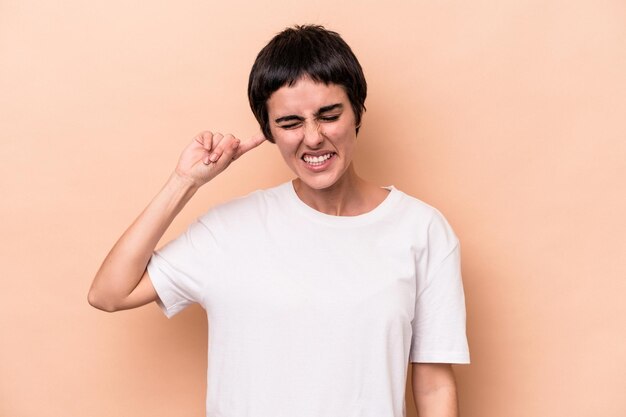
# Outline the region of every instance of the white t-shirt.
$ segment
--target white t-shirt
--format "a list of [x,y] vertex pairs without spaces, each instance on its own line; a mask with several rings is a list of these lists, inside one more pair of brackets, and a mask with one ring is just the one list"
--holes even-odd
[[147,270],[159,297],[159,304],[169,318],[192,303],[200,303],[207,311],[209,326],[207,392],[207,417],[400,417],[405,415],[404,399],[408,362],[470,363],[465,331],[465,306],[460,272],[458,239],[439,211],[391,187],[387,198],[371,212],[352,217],[324,215],[302,202],[289,182],[268,190],[259,191],[216,207],[198,219],[186,232],[153,255]]

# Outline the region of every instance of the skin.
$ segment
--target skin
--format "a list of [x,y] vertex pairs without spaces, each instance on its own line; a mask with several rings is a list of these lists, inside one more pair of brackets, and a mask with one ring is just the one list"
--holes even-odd
[[412,379],[412,391],[416,408],[420,417],[459,417],[459,411],[456,384],[454,373],[451,364],[431,363],[413,363],[411,381]]
[[[272,135],[284,160],[297,177],[293,182],[296,192],[302,201],[318,211],[331,215],[350,216],[362,214],[372,210],[384,200],[388,191],[362,179],[356,172],[352,161],[357,142],[355,117],[347,95],[341,86],[315,82],[305,77],[290,86],[285,86],[274,92],[267,103]],[[259,135],[243,142],[233,136],[205,131],[198,134],[183,151],[173,173],[160,191],[114,245],[95,276],[88,295],[88,302],[96,308],[110,312],[134,308],[156,301],[158,296],[146,271],[147,264],[158,242],[175,217],[201,186],[209,182],[226,169],[232,161],[263,143],[264,137]],[[412,367],[412,381],[414,398],[420,417],[458,417],[458,409],[454,375],[450,364],[430,364],[414,363]],[[319,165],[305,162],[304,158],[314,156],[318,158],[323,155],[332,156]]]
[[[362,179],[356,172],[352,161],[357,141],[355,117],[348,98],[343,88],[339,85],[318,83],[305,76],[291,86],[285,86],[273,93],[267,103],[268,114],[270,122],[270,130],[284,160],[297,177],[294,181],[294,188],[302,201],[317,210],[330,215],[351,216],[365,213],[372,210],[384,200],[388,191]],[[306,155],[318,155],[331,154],[326,164],[313,170],[302,158]]]
[[262,143],[265,139],[262,135],[256,136],[243,143],[232,135],[225,135],[205,131],[197,135],[183,151],[174,171],[164,186],[144,210],[118,240],[105,259],[93,280],[88,296],[88,302],[96,308],[110,312],[138,307],[156,300],[157,295],[146,271],[147,264],[158,242],[175,217],[201,186],[214,178],[227,168],[231,162]]

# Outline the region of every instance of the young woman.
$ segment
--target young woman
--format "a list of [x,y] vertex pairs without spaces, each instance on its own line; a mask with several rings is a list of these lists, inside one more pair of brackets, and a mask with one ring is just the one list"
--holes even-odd
[[[458,412],[452,363],[469,363],[458,240],[439,211],[392,187],[380,187],[359,177],[352,162],[366,97],[366,83],[360,64],[348,46],[337,33],[318,26],[300,26],[282,31],[259,53],[249,77],[249,101],[263,134],[246,141],[218,133],[202,132],[187,146],[167,183],[111,250],[94,279],[88,301],[95,307],[109,312],[132,308],[156,301],[169,318],[192,303],[200,303],[207,312],[209,324],[207,417],[403,417],[408,364],[412,362],[414,397],[421,417],[456,416]],[[154,248],[173,219],[198,189],[228,167],[233,160],[266,141],[274,142],[296,179],[214,207],[190,226],[185,233],[156,252]]]

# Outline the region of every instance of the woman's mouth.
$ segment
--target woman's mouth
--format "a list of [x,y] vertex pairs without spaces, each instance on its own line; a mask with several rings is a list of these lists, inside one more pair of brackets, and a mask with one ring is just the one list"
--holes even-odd
[[311,166],[314,167],[318,167],[324,165],[325,162],[329,159],[335,155],[335,153],[334,152],[330,152],[325,154],[315,156],[307,154],[303,155],[302,159],[306,164]]

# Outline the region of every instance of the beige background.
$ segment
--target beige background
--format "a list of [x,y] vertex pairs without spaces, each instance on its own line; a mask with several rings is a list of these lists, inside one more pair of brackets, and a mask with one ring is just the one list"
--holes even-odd
[[[154,305],[111,315],[89,308],[85,297],[94,272],[116,238],[164,183],[184,145],[201,129],[220,130],[247,137],[258,130],[246,100],[247,75],[257,51],[279,30],[295,23],[318,22],[340,32],[353,48],[365,68],[370,88],[356,169],[381,185],[392,184],[441,209],[461,237],[472,365],[456,367],[463,417],[593,416],[616,417],[626,414],[626,264],[626,161],[626,3],[619,1],[471,1],[394,2],[332,1],[289,2],[189,1],[184,2],[0,0],[0,261],[0,417],[203,416],[205,381],[206,322],[201,308],[191,308],[168,322]],[[264,144],[199,193],[166,234],[169,240],[211,204],[291,178],[274,146]],[[415,416],[411,396],[407,393],[409,416]]]

